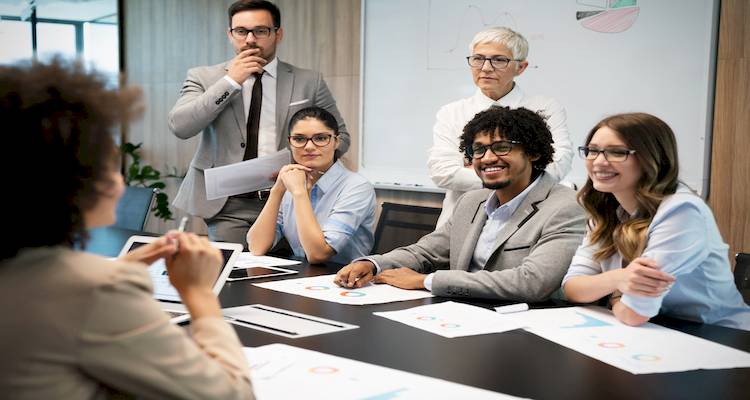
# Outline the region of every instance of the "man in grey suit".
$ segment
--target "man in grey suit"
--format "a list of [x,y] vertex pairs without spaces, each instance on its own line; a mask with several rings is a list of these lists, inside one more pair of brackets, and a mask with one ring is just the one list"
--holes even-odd
[[360,287],[372,280],[406,289],[429,289],[436,295],[445,296],[527,301],[542,301],[550,297],[559,287],[577,247],[582,241],[585,229],[584,211],[576,202],[574,191],[558,183],[543,170],[553,159],[552,135],[542,117],[524,108],[492,107],[477,114],[464,128],[460,147],[487,189],[471,191],[460,197],[448,222],[422,238],[415,244],[397,249],[383,255],[375,255],[357,260],[341,269],[334,280],[341,286],[351,288]]
[[280,61],[276,56],[276,46],[281,42],[284,33],[280,23],[280,11],[273,3],[261,0],[240,0],[229,6],[229,28],[227,35],[237,55],[232,60],[216,65],[193,68],[188,71],[179,99],[169,114],[169,128],[179,139],[187,139],[202,133],[200,143],[173,204],[191,215],[202,217],[208,225],[209,237],[213,240],[246,244],[246,233],[262,209],[269,192],[261,191],[207,201],[204,174],[204,169],[222,166],[287,150],[289,121],[295,112],[308,106],[319,106],[332,113],[339,123],[340,143],[337,155],[345,153],[350,143],[350,138],[332,95],[319,72],[302,69]]

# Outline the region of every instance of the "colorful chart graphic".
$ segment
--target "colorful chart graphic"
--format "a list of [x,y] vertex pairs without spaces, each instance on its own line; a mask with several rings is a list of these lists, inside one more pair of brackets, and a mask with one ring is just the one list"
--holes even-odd
[[576,312],[576,314],[584,319],[583,322],[575,325],[565,326],[561,326],[561,328],[584,328],[593,327],[610,326],[611,324],[601,320],[592,317],[586,314],[580,312]]
[[637,5],[637,0],[579,0],[577,4],[598,8],[598,10],[580,11],[576,12],[576,18],[584,28],[601,33],[617,33],[622,32],[630,28],[635,22],[639,14],[640,9]]
[[343,291],[345,292],[341,292],[340,295],[346,297],[361,297],[366,296],[366,293],[353,291]]
[[632,358],[638,361],[647,362],[656,362],[661,361],[662,358],[658,356],[649,354],[636,354],[632,356]]
[[610,349],[614,349],[626,347],[623,343],[613,342],[602,342],[597,345],[600,347]]
[[313,286],[308,286],[304,289],[316,291],[324,290],[328,290],[331,288],[327,286],[322,286],[317,285]]
[[328,366],[315,366],[317,367],[313,367],[308,370],[310,373],[317,374],[333,374],[338,372],[340,370],[336,368]]
[[370,396],[366,397],[361,400],[391,400],[400,397],[399,394],[408,390],[407,388],[402,388],[400,389],[399,389],[380,394],[374,396]]
[[417,320],[426,321],[431,321],[436,319],[436,317],[430,316],[420,316],[416,318]]

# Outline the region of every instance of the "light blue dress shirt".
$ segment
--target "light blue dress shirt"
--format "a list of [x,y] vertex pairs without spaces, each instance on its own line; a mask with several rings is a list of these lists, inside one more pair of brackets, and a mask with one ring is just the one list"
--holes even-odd
[[[310,193],[311,204],[317,221],[323,231],[325,241],[337,252],[329,261],[345,264],[356,258],[370,254],[374,241],[374,224],[376,200],[374,187],[369,181],[360,175],[346,169],[338,160],[314,185]],[[294,207],[292,195],[288,192],[283,197],[277,219],[275,244],[284,236],[296,256],[305,257],[305,252],[299,240],[297,222],[294,215]]]
[[[485,203],[485,211],[488,217],[483,227],[482,232],[478,239],[469,268],[469,272],[475,272],[483,269],[490,257],[496,249],[497,235],[504,227],[527,196],[533,189],[539,180],[538,177],[522,192],[506,203],[501,205],[495,191],[492,192]],[[424,284],[426,289],[431,291],[434,273],[430,273],[424,280]]]
[[[735,286],[728,259],[728,245],[723,242],[712,213],[703,200],[681,185],[675,194],[664,198],[647,231],[647,245],[641,257],[654,259],[663,271],[675,276],[676,280],[672,287],[660,297],[649,297],[624,294],[620,300],[632,310],[645,317],[652,317],[660,313],[683,319],[741,329],[750,331],[750,309]],[[587,236],[575,254],[568,272],[563,280],[563,286],[572,276],[593,275],[622,267],[622,256],[618,253],[599,263],[592,258],[598,247],[589,243]]]

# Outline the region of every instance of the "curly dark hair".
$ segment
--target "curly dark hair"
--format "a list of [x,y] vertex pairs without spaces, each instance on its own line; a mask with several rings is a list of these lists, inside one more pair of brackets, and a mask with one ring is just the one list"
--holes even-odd
[[472,120],[468,122],[464,128],[459,149],[470,162],[472,158],[471,147],[476,136],[481,133],[488,133],[493,134],[497,131],[502,138],[520,142],[526,154],[533,157],[538,156],[539,158],[531,163],[534,170],[542,170],[551,162],[554,152],[552,135],[545,121],[545,117],[538,113],[524,108],[511,109],[507,107],[493,106],[488,109],[477,113]]
[[119,170],[119,157],[113,138],[113,128],[117,123],[127,121],[140,111],[139,103],[140,93],[137,89],[112,90],[107,88],[105,79],[93,73],[85,73],[82,66],[55,60],[48,64],[29,64],[14,66],[0,66],[0,119],[5,126],[6,166],[0,174],[0,180],[9,191],[1,197],[0,205],[12,234],[6,236],[0,254],[0,260],[13,257],[23,248],[63,245],[70,246],[87,238],[83,213],[97,205],[102,190],[113,184],[112,173]]

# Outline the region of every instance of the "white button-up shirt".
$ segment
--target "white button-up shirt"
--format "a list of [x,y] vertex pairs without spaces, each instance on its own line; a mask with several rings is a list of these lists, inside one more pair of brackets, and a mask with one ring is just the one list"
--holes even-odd
[[[258,139],[258,156],[260,157],[272,154],[278,152],[277,145],[276,116],[276,92],[277,80],[278,60],[276,57],[264,67],[264,72],[262,76],[262,95],[261,112]],[[250,105],[252,98],[252,88],[255,82],[256,77],[252,75],[240,85],[226,75],[225,77],[234,87],[241,88],[244,107],[245,122],[247,121]]]
[[473,96],[443,106],[436,115],[436,123],[433,129],[433,146],[429,149],[428,164],[430,177],[437,186],[447,190],[443,204],[443,210],[438,222],[439,227],[452,215],[454,206],[458,198],[467,191],[482,188],[481,181],[472,168],[464,168],[464,156],[459,150],[460,137],[464,127],[477,113],[495,105],[516,108],[522,107],[538,112],[545,116],[553,138],[555,151],[552,162],[546,167],[546,172],[556,179],[561,180],[571,169],[573,154],[573,148],[566,123],[566,114],[564,108],[554,99],[543,96],[526,96],[516,83],[513,89],[503,97],[496,101],[486,96],[478,89]]

